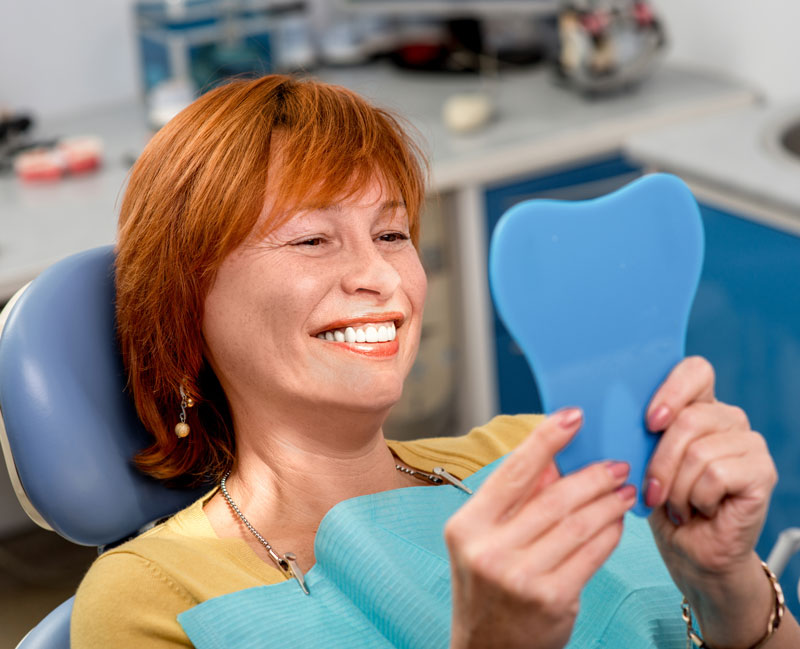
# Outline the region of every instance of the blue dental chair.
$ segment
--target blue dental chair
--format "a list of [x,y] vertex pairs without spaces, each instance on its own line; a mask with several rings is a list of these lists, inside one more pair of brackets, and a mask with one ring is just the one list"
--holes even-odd
[[[104,548],[132,536],[150,523],[175,512],[197,499],[203,490],[171,490],[139,473],[130,462],[133,455],[148,444],[148,435],[137,418],[132,401],[124,391],[125,380],[115,338],[114,315],[114,255],[110,245],[80,253],[56,263],[13,297],[0,316],[0,441],[13,487],[23,508],[33,521],[77,544]],[[68,649],[73,597],[55,609],[21,641],[17,649]]]

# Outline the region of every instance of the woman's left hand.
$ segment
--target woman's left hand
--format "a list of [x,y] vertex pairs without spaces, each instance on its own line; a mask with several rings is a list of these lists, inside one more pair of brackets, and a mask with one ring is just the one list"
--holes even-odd
[[[765,626],[743,618],[736,613],[735,599],[740,588],[752,611],[754,592],[764,594],[760,613],[768,616],[771,595],[754,549],[766,517],[771,493],[777,479],[776,470],[763,437],[750,429],[749,420],[741,409],[716,401],[714,390],[714,370],[704,358],[690,357],[678,364],[655,394],[647,411],[648,429],[663,432],[648,468],[644,486],[646,503],[654,509],[649,519],[657,544],[674,580],[694,607],[704,631],[709,627],[716,636],[745,633],[737,624],[759,627],[762,634]],[[757,636],[759,631],[754,628],[746,634]],[[727,646],[724,639],[717,646]]]

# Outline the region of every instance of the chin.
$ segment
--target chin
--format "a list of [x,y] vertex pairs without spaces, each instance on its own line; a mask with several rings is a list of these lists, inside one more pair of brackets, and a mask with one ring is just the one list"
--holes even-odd
[[331,400],[332,407],[338,407],[360,413],[388,414],[388,412],[400,399],[402,395],[402,385],[397,388],[392,389],[370,390],[359,390],[357,395],[351,395],[355,397],[351,399],[343,399],[340,391],[336,398]]

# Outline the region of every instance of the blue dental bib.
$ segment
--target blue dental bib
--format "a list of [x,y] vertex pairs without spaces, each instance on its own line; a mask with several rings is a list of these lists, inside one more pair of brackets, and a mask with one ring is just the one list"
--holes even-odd
[[[453,486],[405,488],[352,499],[337,504],[323,519],[315,540],[316,565],[305,575],[310,594],[306,596],[294,580],[245,590],[211,599],[179,615],[177,619],[197,649],[325,648],[330,649],[447,649],[450,640],[451,606],[449,558],[443,536],[444,523],[470,496]],[[681,595],[672,582],[656,548],[646,521],[627,515],[622,541],[611,557],[586,586],[581,596],[581,609],[568,648],[675,649],[685,647],[685,627],[680,616]],[[463,481],[475,491],[500,463],[502,458]]]

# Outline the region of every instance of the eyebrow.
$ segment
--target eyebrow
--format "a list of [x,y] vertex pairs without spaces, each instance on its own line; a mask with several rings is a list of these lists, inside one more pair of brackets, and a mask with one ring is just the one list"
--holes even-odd
[[402,200],[389,200],[391,201],[386,201],[380,206],[380,211],[394,210],[400,208],[406,209],[406,203]]
[[[399,208],[406,209],[406,203],[402,200],[389,200],[381,203],[378,209],[378,212],[382,212],[393,211]],[[316,209],[326,211],[341,212],[343,208],[340,203],[338,203],[329,205],[304,207],[299,211],[304,211],[308,209]]]

